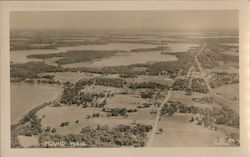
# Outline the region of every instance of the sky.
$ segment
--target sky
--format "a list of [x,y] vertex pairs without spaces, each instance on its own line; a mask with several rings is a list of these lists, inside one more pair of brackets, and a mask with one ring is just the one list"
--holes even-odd
[[10,17],[10,29],[23,29],[27,30],[31,29],[44,30],[50,29],[65,30],[94,30],[98,31],[113,30],[142,30],[151,31],[155,30],[160,31],[204,31],[227,30],[238,29],[238,11],[234,10],[211,10],[191,11],[193,10],[185,11],[180,11],[19,11],[11,12]]

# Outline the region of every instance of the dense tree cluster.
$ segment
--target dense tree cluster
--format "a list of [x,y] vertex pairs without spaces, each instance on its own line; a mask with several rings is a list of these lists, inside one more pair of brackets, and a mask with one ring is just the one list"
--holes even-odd
[[203,67],[211,69],[216,67],[219,66],[219,62],[224,62],[239,63],[239,56],[223,54],[218,52],[228,51],[232,48],[238,48],[238,45],[237,47],[235,46],[225,45],[219,44],[228,41],[228,43],[238,43],[237,39],[222,39],[210,38],[212,39],[207,39],[205,40],[207,48],[211,51],[207,51],[198,56],[198,60],[199,60]]
[[54,79],[55,75],[47,74],[48,75],[41,76],[41,78],[52,79]]
[[175,55],[178,59],[177,61],[159,62],[154,63],[152,64],[148,64],[146,65],[147,69],[146,72],[147,72],[151,75],[158,75],[162,73],[162,72],[166,72],[170,78],[174,78],[179,75],[186,75],[190,67],[194,61],[194,57],[190,54],[183,52],[185,53],[167,53],[165,54]]
[[138,76],[132,73],[127,73],[125,74],[120,74],[118,75],[122,78],[136,78]]
[[222,107],[221,109],[215,108],[213,108],[212,112],[208,113],[211,114],[209,115],[215,118],[216,119],[215,123],[218,124],[224,124],[230,126],[237,127],[238,129],[239,125],[239,115],[234,112],[234,111],[227,107]]
[[150,90],[149,91],[141,92],[140,94],[142,98],[149,98],[149,99],[153,98],[154,94],[154,92]]
[[127,109],[125,108],[112,108],[108,110],[106,109],[107,110],[104,109],[103,111],[110,113],[107,115],[112,116],[126,116],[127,114]]
[[185,113],[200,114],[204,116],[199,123],[199,124],[204,123],[207,127],[207,125],[220,124],[226,125],[234,127],[239,127],[239,115],[234,112],[234,111],[227,107],[223,107],[219,108],[214,107],[211,109],[205,108],[205,109],[193,106],[188,106],[180,102],[176,102],[170,101],[169,102],[165,104],[161,110],[161,115],[165,115],[172,116],[175,112]]
[[94,39],[86,39],[88,38],[83,39],[82,36],[89,36],[89,34],[84,34],[77,32],[77,33],[73,31],[57,31],[52,33],[49,31],[31,31],[32,35],[29,34],[31,33],[19,33],[21,32],[16,30],[14,31],[12,30],[10,34],[11,34],[10,49],[13,50],[23,50],[44,49],[56,49],[59,47],[77,46],[82,45],[101,45],[111,43],[110,38],[105,38],[107,37],[101,38],[101,37],[97,39],[93,40]]
[[136,83],[131,83],[129,86],[129,88],[135,89],[144,88],[153,89],[157,89],[164,90],[169,89],[169,86],[168,85],[152,82],[144,82],[140,83],[134,82]]
[[165,51],[169,50],[169,47],[159,46],[160,47],[150,48],[144,48],[132,49],[131,52],[145,52],[150,51],[148,52],[155,51]]
[[119,88],[124,87],[122,86],[126,83],[123,79],[115,78],[103,78],[97,77],[99,78],[94,78],[93,80],[96,85],[110,86]]
[[78,71],[83,72],[93,73],[104,74],[121,74],[120,78],[121,76],[122,78],[131,77],[135,75],[141,75],[146,73],[143,71],[139,71],[133,70],[138,67],[142,67],[146,68],[145,65],[146,64],[131,64],[133,65],[129,65],[123,66],[125,65],[119,66],[109,66],[100,68],[84,67],[70,68],[66,68],[64,69],[65,71],[78,72]]
[[[96,98],[96,99],[105,97],[105,93],[102,92],[98,93],[88,93],[80,91],[84,88],[85,85],[93,85],[91,84],[107,86],[119,87],[123,87],[123,82],[125,82],[121,79],[111,78],[94,78],[92,79],[84,79],[80,80],[74,84],[73,84],[69,82],[64,83],[64,89],[63,94],[60,101],[62,103],[71,105],[72,104],[76,104],[80,105],[82,104],[84,105],[89,102],[89,103],[93,102],[94,98]],[[111,95],[107,94],[107,97]]]
[[192,79],[191,90],[193,91],[203,93],[207,93],[208,91],[207,87],[204,80],[200,78],[194,78]]
[[174,90],[179,90],[184,91],[188,89],[189,85],[189,79],[176,79],[176,80],[173,85],[172,88]]
[[111,116],[127,116],[127,113],[137,112],[138,110],[136,108],[132,109],[134,108],[129,109],[125,108],[103,108],[103,112],[106,112],[108,117]]
[[211,78],[209,83],[212,88],[216,88],[224,85],[230,84],[234,84],[239,83],[239,75],[236,73],[219,72],[218,72],[214,72],[211,74],[213,74],[212,78]]
[[[192,78],[188,79],[177,79],[174,83],[172,87],[173,90],[179,90],[189,92],[194,91],[192,92],[207,93],[208,91],[208,90],[204,80],[200,78]],[[190,83],[191,80],[191,85]]]
[[48,65],[42,62],[26,62],[28,63],[11,64],[10,67],[11,68],[10,73],[11,78],[20,78],[21,81],[26,79],[30,79],[39,78],[38,74],[44,72],[52,72],[61,71],[62,69],[58,67],[52,65]]
[[64,90],[60,100],[61,103],[68,104],[77,104],[79,99],[80,99],[80,91],[75,87],[77,86],[72,85],[68,85],[64,87]]
[[57,47],[53,45],[34,45],[36,46],[26,43],[22,44],[24,43],[20,44],[12,44],[10,45],[10,49],[11,51],[20,50],[27,50],[42,49],[57,49]]
[[[70,147],[70,142],[82,143],[86,144],[84,145],[74,146],[77,147],[122,147],[126,146],[139,147],[143,147],[145,144],[145,138],[147,137],[147,133],[152,129],[151,125],[140,124],[137,124],[133,125],[119,125],[113,128],[111,128],[105,125],[106,126],[97,126],[96,128],[92,128],[88,127],[83,128],[80,135],[76,135],[70,134],[65,136],[61,135],[45,134],[41,135],[40,142],[39,140],[40,146],[41,147],[50,147],[47,145],[45,146],[45,141],[52,141],[56,142],[61,141],[65,141],[66,143],[65,147]],[[59,146],[54,146],[57,147],[61,147]]]
[[[87,103],[94,103],[93,101],[96,99],[105,97],[105,94],[103,93],[93,93],[81,92],[75,88],[75,86],[71,87],[68,87],[64,89],[63,94],[60,100],[60,102],[65,104],[72,105],[77,104],[79,107],[79,105],[83,105],[83,107],[87,107]],[[100,106],[95,106],[95,104],[92,104],[92,106],[99,107],[103,107],[99,105]],[[104,107],[104,105],[107,103],[102,103]]]
[[237,38],[208,38],[210,39],[205,39],[206,45],[211,51],[216,52],[223,51],[227,51],[231,49],[232,48],[238,48],[238,46],[230,45],[226,45],[222,43],[238,43],[239,41],[239,39]]
[[52,84],[60,84],[60,81],[57,81],[53,79],[39,79],[38,78],[37,83],[41,83]]

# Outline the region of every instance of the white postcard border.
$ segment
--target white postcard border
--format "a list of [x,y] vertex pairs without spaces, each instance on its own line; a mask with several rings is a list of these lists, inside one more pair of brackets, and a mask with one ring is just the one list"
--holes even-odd
[[[182,156],[188,157],[201,156],[208,156],[219,157],[223,156],[232,157],[238,156],[243,157],[248,156],[249,152],[249,137],[250,135],[248,130],[250,122],[249,121],[249,69],[249,60],[248,17],[248,1],[243,1],[239,2],[235,1],[192,1],[142,1],[61,1],[52,1],[48,2],[44,1],[38,1],[34,2],[28,1],[24,1],[20,2],[16,1],[11,1],[7,2],[0,2],[0,20],[1,25],[0,29],[1,57],[1,136],[1,155],[4,157],[31,157],[58,156],[62,157],[75,156],[100,157],[98,156],[117,157],[126,157],[131,156],[135,157],[169,156],[173,157]],[[11,149],[10,146],[10,78],[9,63],[10,59],[9,52],[9,13],[12,11],[57,11],[61,10],[65,11],[94,10],[171,10],[224,10],[227,9],[239,10],[240,50],[240,121],[240,135],[241,147],[235,147],[176,147],[152,148],[89,148],[85,149],[73,148],[51,148],[53,149],[43,148],[35,149],[31,148]]]

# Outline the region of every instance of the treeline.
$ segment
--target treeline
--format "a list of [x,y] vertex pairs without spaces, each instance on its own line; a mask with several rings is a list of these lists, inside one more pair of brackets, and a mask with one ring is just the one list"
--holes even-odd
[[100,50],[76,50],[72,51],[69,51],[60,53],[42,54],[35,54],[27,56],[27,58],[35,58],[42,59],[55,58],[59,57],[61,58],[56,61],[55,62],[62,65],[67,64],[83,62],[89,62],[93,60],[109,57],[119,52],[125,52],[123,51],[118,51],[114,50],[110,51]]
[[[10,36],[11,40],[10,41],[10,46],[11,50],[21,50],[42,49],[56,49],[59,47],[77,46],[82,45],[98,45],[111,43],[109,38],[104,38],[104,37],[93,40],[94,39],[86,39],[88,38],[83,39],[83,37],[95,37],[95,35],[91,35],[89,34],[87,35],[80,32],[73,32],[68,32],[62,31],[64,32],[58,31],[60,32],[40,31],[33,31],[29,33],[25,34],[21,32],[17,31],[11,31]],[[26,40],[21,40],[24,39]]]
[[[93,102],[93,98],[96,97],[98,100],[98,98],[102,98],[105,96],[104,93],[89,93],[81,92],[82,89],[87,85],[95,85],[110,86],[119,88],[123,87],[123,85],[124,81],[122,79],[114,78],[101,78],[97,77],[99,78],[88,79],[84,79],[80,80],[74,84],[67,82],[64,85],[64,89],[63,94],[60,100],[61,103],[72,105],[71,104],[83,105],[85,108],[87,103]],[[111,96],[109,95],[107,94],[107,96]],[[97,105],[100,107],[102,106]]]
[[93,73],[104,74],[120,74],[122,78],[131,77],[129,76],[133,77],[133,76],[146,74],[145,71],[138,71],[134,70],[135,68],[140,67],[146,68],[145,65],[146,64],[132,64],[134,65],[118,66],[111,66],[99,68],[84,67],[72,68],[65,68],[65,70],[74,72],[78,71],[83,72]]
[[27,44],[21,43],[23,44],[11,44],[10,47],[10,51],[23,50],[29,50],[44,49],[49,50],[53,49],[51,50],[57,49],[57,46],[53,45],[37,45],[33,46],[32,44]]
[[155,89],[166,90],[170,88],[168,85],[158,83],[152,82],[144,82],[140,83],[134,82],[136,83],[131,83],[129,86],[129,88],[134,89],[146,88],[151,89]]
[[228,45],[223,45],[223,43],[239,43],[239,38],[209,38],[211,39],[207,39],[203,40],[205,41],[207,46],[211,51],[216,52],[223,51],[227,51],[231,49],[232,48],[238,48],[238,46]]
[[169,50],[169,47],[159,46],[161,47],[150,48],[146,48],[132,49],[131,52],[142,52],[155,51],[164,51]]
[[[174,83],[172,87],[173,90],[179,90],[183,91],[192,92],[207,93],[208,91],[207,87],[204,80],[201,78],[191,78],[189,79],[177,79]],[[191,85],[190,83],[191,80]]]
[[214,72],[213,71],[212,76],[209,83],[212,88],[216,88],[224,85],[230,84],[234,84],[239,83],[239,74],[235,73],[219,72]]
[[38,74],[40,73],[47,72],[59,72],[63,70],[59,67],[54,66],[52,65],[48,65],[42,62],[27,62],[29,63],[12,64],[10,66],[10,77],[13,78],[18,78],[20,80],[30,79],[39,78]]
[[[66,145],[61,147],[72,147],[74,146],[70,145],[69,141],[73,141],[77,143],[85,143],[82,145],[77,145],[74,147],[129,147],[141,147],[145,146],[145,140],[149,131],[153,128],[152,127],[151,125],[140,124],[137,124],[133,125],[119,125],[111,129],[108,125],[102,126],[99,125],[95,128],[86,127],[81,130],[81,134],[80,135],[76,135],[70,134],[65,136],[65,135],[42,134],[39,141],[40,145],[40,147],[44,148],[46,147],[50,147],[49,145],[45,145],[45,141],[50,141],[55,142],[62,141],[66,141]],[[60,145],[56,145],[58,146],[53,146],[60,148]]]
[[38,78],[37,83],[41,83],[52,84],[60,84],[60,81],[57,81],[53,79],[39,79]]
[[161,110],[161,115],[166,115],[170,116],[175,115],[173,114],[177,112],[184,113],[200,114],[202,118],[201,118],[199,123],[197,124],[203,124],[204,126],[208,126],[216,124],[221,124],[230,126],[234,127],[239,128],[239,115],[234,112],[234,111],[227,107],[223,107],[219,108],[213,107],[212,109],[206,108],[205,109],[193,106],[189,106],[180,102],[176,102],[170,101],[168,103],[164,104],[164,106]]
[[136,78],[138,76],[135,74],[128,73],[126,74],[120,74],[118,75],[122,78]]
[[194,57],[190,54],[186,53],[167,53],[165,54],[175,55],[178,59],[177,61],[161,62],[157,62],[152,64],[148,64],[146,65],[147,69],[146,72],[150,74],[148,75],[158,75],[162,73],[162,72],[166,72],[169,76],[170,78],[174,78],[177,76],[182,75],[186,75],[190,67],[194,61]]
[[123,79],[115,78],[106,78],[96,77],[98,78],[94,78],[93,81],[95,84],[95,85],[110,86],[120,88],[122,88],[125,83],[126,85],[126,83]]
[[230,49],[235,46],[220,45],[219,43],[208,39],[209,40],[205,40],[207,47],[207,48],[211,50],[212,51],[205,52],[198,56],[198,60],[199,60],[203,67],[211,69],[212,68],[214,68],[218,66],[220,61],[224,62],[239,63],[239,56],[229,55],[221,53],[219,52],[223,51],[227,51],[230,50]]

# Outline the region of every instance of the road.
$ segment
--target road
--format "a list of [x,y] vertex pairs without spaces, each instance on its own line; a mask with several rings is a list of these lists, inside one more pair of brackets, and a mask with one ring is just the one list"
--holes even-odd
[[158,128],[158,121],[160,120],[161,114],[161,109],[163,108],[164,104],[166,104],[168,101],[170,97],[172,90],[171,88],[167,93],[167,96],[166,94],[165,98],[161,104],[157,111],[157,114],[154,122],[153,127],[148,140],[146,144],[146,147],[150,147],[151,146],[155,135]]
[[[161,111],[164,105],[165,104],[167,103],[171,95],[172,89],[173,88],[171,88],[166,95],[165,98],[159,107],[157,111],[156,117],[154,122],[153,127],[148,140],[146,144],[146,147],[148,147],[152,146],[152,143],[154,139],[154,137],[157,131],[158,127],[158,123],[160,119],[161,115]],[[213,91],[210,86],[206,77],[205,78],[205,73],[204,73],[200,63],[198,60],[199,55],[204,52],[206,48],[206,44],[204,43],[202,43],[202,46],[198,53],[195,57],[195,63],[197,64],[199,72],[201,73],[202,77],[205,81],[205,83],[210,93],[213,94]],[[186,76],[186,78],[188,78],[193,70],[194,68],[194,66],[191,66]],[[215,94],[214,95],[215,97]]]
[[193,71],[194,70],[194,66],[192,65],[189,70],[186,76],[184,77],[187,79],[188,79],[190,75]]
[[224,106],[223,103],[224,102],[220,100],[216,95],[216,94],[211,87],[205,73],[203,71],[201,64],[198,59],[199,55],[201,55],[201,53],[203,53],[206,47],[206,45],[204,42],[203,45],[198,54],[198,55],[195,56],[195,62],[197,65],[199,71],[201,75],[201,77],[204,81],[211,96],[212,96],[216,103],[218,103],[220,105]]

